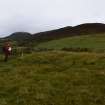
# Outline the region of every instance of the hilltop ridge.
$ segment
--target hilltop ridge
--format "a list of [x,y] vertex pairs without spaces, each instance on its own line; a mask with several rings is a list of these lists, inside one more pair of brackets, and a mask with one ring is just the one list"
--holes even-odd
[[98,33],[105,33],[105,24],[101,23],[84,23],[86,24],[82,24],[72,27],[74,26],[69,26],[58,29],[47,31],[33,34],[26,32],[17,32],[13,33],[10,35],[2,39],[7,39],[19,42],[20,44],[20,42],[24,43],[22,42],[28,43],[26,42],[30,43],[34,42],[38,43],[47,41],[52,40],[59,39],[67,37],[78,36],[83,35],[87,35],[91,34],[90,35]]

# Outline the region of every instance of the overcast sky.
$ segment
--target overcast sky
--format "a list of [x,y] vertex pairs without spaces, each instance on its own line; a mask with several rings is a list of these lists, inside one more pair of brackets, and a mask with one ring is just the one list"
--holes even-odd
[[68,26],[74,26],[83,23],[95,23],[93,22],[105,23],[105,0],[0,0],[0,37],[2,36],[6,36],[14,32],[21,31],[23,31],[33,33],[37,33],[37,32],[49,30],[63,27]]

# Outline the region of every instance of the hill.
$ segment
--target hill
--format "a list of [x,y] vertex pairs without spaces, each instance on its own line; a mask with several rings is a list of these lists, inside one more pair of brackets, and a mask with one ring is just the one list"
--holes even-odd
[[36,34],[32,34],[25,32],[18,32],[14,33],[11,35],[3,39],[7,39],[11,40],[16,41],[19,43],[17,44],[24,45],[26,44],[27,45],[31,43],[31,46],[34,42],[34,46],[36,44],[42,43],[40,42],[45,42],[51,40],[59,39],[67,37],[76,36],[85,35],[89,34],[87,35],[91,34],[90,35],[98,33],[105,33],[105,24],[99,23],[85,23],[87,24],[83,24],[76,26],[72,27],[70,26],[54,30],[43,32],[38,33]]
[[12,33],[11,35],[4,38],[1,40],[9,40],[15,42],[15,44],[17,44],[19,46],[23,46],[27,45],[28,41],[30,44],[30,41],[32,37],[32,35],[30,33],[26,32],[14,32],[16,33]]
[[76,36],[85,35],[92,34],[101,33],[105,33],[105,24],[99,23],[85,23],[87,24],[83,24],[76,26],[72,27],[70,26],[55,30],[44,32],[36,34],[33,35],[33,39],[37,39],[39,41],[47,41],[52,40],[59,39],[67,37]]
[[[87,53],[74,53],[62,52],[58,51],[60,52],[49,52],[35,53],[16,58],[9,61],[5,63],[1,61],[0,62],[0,105],[104,105],[105,103],[104,99],[105,97],[105,87],[104,82],[105,84],[105,54]],[[0,56],[0,59],[2,59],[2,56]]]
[[82,49],[86,48],[87,50],[94,51],[105,51],[105,34],[92,34],[94,35],[89,35],[79,36],[71,37],[60,39],[50,41],[42,43],[41,43],[37,46],[34,48],[45,49],[57,49],[55,50],[61,49],[59,50],[64,49],[68,49],[68,50],[72,49],[70,50]]
[[27,32],[16,32],[14,33],[9,36],[5,37],[7,39],[20,41],[23,40],[27,40],[31,38],[33,36],[29,33]]

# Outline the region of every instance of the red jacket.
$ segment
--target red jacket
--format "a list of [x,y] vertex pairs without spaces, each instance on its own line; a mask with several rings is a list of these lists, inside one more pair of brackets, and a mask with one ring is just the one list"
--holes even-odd
[[3,51],[6,55],[10,55],[11,54],[11,50],[8,50],[12,48],[9,46],[5,46],[3,47]]

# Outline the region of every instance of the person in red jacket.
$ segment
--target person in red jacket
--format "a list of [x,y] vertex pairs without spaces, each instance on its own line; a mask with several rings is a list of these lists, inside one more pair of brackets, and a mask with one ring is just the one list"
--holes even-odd
[[3,47],[3,51],[5,58],[4,56],[4,61],[7,61],[9,56],[10,56],[12,50],[10,42],[5,42]]

